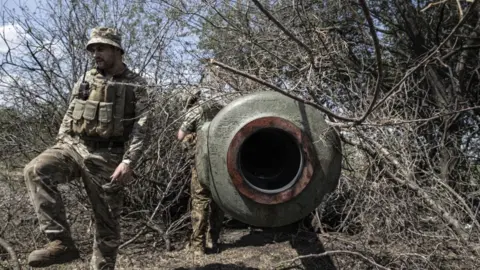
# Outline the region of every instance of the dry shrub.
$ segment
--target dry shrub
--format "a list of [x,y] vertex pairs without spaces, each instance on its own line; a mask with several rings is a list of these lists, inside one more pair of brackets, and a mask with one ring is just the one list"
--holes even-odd
[[[478,201],[470,200],[468,195],[480,188],[473,183],[469,185],[467,179],[463,179],[463,189],[457,191],[446,183],[440,176],[441,172],[431,164],[425,164],[428,152],[421,140],[416,137],[416,125],[412,123],[394,127],[390,126],[371,128],[357,128],[342,132],[344,143],[344,163],[342,176],[338,188],[325,200],[317,211],[318,227],[322,233],[329,234],[341,233],[349,239],[351,246],[347,250],[356,250],[375,259],[380,264],[397,269],[459,269],[465,267],[478,267],[477,255],[480,232],[478,213],[479,206]],[[371,151],[376,146],[385,148]]]
[[[176,138],[177,132],[185,115],[185,111],[179,97],[180,93],[192,88],[201,86],[195,85],[177,87],[173,90],[155,93],[152,97],[152,112],[150,120],[150,129],[146,139],[144,153],[135,169],[136,178],[128,192],[124,213],[124,218],[142,224],[144,231],[154,231],[166,245],[166,249],[171,249],[170,242],[181,243],[189,234],[189,222],[190,180],[191,174],[190,167],[193,160],[186,159],[186,154]],[[221,93],[217,91],[212,91],[211,83],[201,85],[204,98],[201,102],[210,102],[214,99],[225,105],[236,94],[232,93]],[[134,233],[138,235],[138,228]]]

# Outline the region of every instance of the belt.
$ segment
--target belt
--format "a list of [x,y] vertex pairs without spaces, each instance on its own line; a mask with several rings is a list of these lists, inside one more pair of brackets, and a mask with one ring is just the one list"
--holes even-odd
[[79,137],[79,142],[83,144],[88,147],[100,149],[101,148],[106,148],[110,149],[115,148],[124,148],[124,142],[122,141],[114,141],[112,140],[108,141],[94,140],[90,140]]

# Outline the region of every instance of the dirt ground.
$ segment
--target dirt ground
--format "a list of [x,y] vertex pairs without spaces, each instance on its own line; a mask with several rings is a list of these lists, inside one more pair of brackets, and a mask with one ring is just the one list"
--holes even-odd
[[[124,251],[119,256],[117,260],[117,269],[124,269],[237,269],[270,269],[281,268],[279,263],[284,260],[295,257],[306,252],[308,248],[312,248],[316,245],[309,239],[302,239],[303,243],[294,243],[294,248],[291,244],[291,238],[286,235],[281,236],[270,233],[254,232],[250,232],[246,230],[231,229],[225,231],[223,235],[223,243],[220,247],[220,252],[216,254],[209,254],[199,257],[195,257],[184,249],[168,252],[161,251],[136,249],[131,248]],[[324,258],[317,259],[305,259],[296,263],[291,264],[289,268],[282,269],[336,269],[329,261]],[[88,269],[89,254],[87,253],[82,255],[82,260],[80,261],[58,267],[53,267],[50,269]],[[300,241],[298,238],[294,241]]]
[[[417,246],[411,246],[396,242],[387,245],[382,239],[362,239],[358,236],[335,232],[316,233],[302,226],[295,225],[272,229],[251,228],[237,222],[226,222],[222,233],[219,253],[195,257],[184,249],[185,241],[172,241],[172,251],[166,251],[162,237],[153,230],[148,230],[134,241],[120,250],[117,260],[117,269],[284,269],[457,269],[480,269],[480,258],[471,255],[458,252],[456,244],[438,241],[434,243],[421,243]],[[29,269],[26,263],[27,254],[35,248],[44,244],[46,240],[40,231],[20,174],[7,175],[3,173],[0,182],[0,237],[6,240],[13,248],[23,269]],[[71,224],[73,237],[81,253],[81,259],[68,264],[49,267],[48,269],[88,269],[92,246],[90,210],[78,203],[79,198],[75,196],[63,196],[69,211],[68,218]],[[143,226],[136,223],[134,218],[125,217],[122,221],[122,236],[124,241],[132,239]],[[0,269],[14,269],[11,260],[6,251],[0,248]],[[65,194],[71,194],[73,186],[62,186],[61,191]],[[175,239],[185,238],[189,235],[177,235]],[[326,256],[317,256],[325,251],[330,254]],[[421,250],[421,254],[416,251]]]
[[[214,254],[210,253],[200,257],[195,257],[185,249],[185,241],[178,241],[178,236],[177,241],[173,241],[172,251],[166,251],[160,236],[153,231],[147,231],[130,244],[121,249],[117,261],[117,269],[265,269],[282,268],[281,262],[301,255],[320,253],[324,251],[323,245],[315,233],[302,230],[295,226],[289,226],[278,229],[253,229],[243,224],[236,222],[227,222],[221,236],[221,242],[218,253]],[[46,239],[40,231],[24,185],[21,172],[0,174],[0,192],[2,199],[0,206],[0,236],[8,242],[13,248],[23,269],[29,269],[25,262],[30,251],[46,243]],[[88,269],[91,252],[92,238],[90,210],[78,203],[78,193],[73,192],[76,187],[70,184],[58,186],[61,192],[68,211],[67,215],[71,228],[73,237],[81,253],[81,259],[68,264],[53,266],[47,269]],[[288,269],[335,269],[331,260],[326,257],[302,259],[288,264]],[[122,221],[122,236],[123,240],[131,239],[143,226],[125,217]],[[13,269],[13,265],[6,251],[0,248],[0,269]],[[184,240],[189,235],[183,235]]]
[[[267,269],[323,269],[327,270],[344,269],[425,269],[419,265],[413,263],[401,266],[397,265],[385,268],[377,267],[357,255],[349,254],[338,254],[334,256],[326,256],[291,260],[301,255],[318,254],[328,250],[340,250],[347,251],[358,250],[349,239],[344,238],[341,234],[335,235],[331,234],[318,236],[310,232],[286,233],[229,228],[223,232],[219,254],[207,254],[201,257],[194,258],[192,254],[183,249],[168,252],[146,246],[136,245],[122,250],[117,260],[117,269],[172,269],[176,270],[197,269],[214,270],[221,269],[246,270]],[[462,258],[451,253],[451,259],[446,256],[437,259],[446,261],[442,267],[436,267],[433,269],[480,269],[478,258],[468,257]],[[81,259],[68,264],[49,267],[48,269],[58,270],[69,269],[88,269],[90,254],[87,247],[83,246]],[[23,269],[28,269],[25,265],[25,258],[28,253],[19,253]],[[399,255],[408,253],[408,247],[404,250],[395,249],[395,253]],[[4,263],[4,269],[11,269],[9,265]]]

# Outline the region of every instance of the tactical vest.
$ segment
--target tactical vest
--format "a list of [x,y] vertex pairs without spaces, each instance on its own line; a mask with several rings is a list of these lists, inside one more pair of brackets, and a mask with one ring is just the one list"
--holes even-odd
[[200,105],[202,109],[202,114],[197,124],[196,125],[196,130],[198,130],[204,123],[212,121],[213,119],[223,107],[219,103],[214,100],[208,100]]
[[118,141],[127,141],[133,126],[133,119],[135,116],[135,95],[134,90],[137,86],[122,84],[120,83],[128,83],[135,84],[135,80],[136,74],[127,70],[120,76],[108,81],[95,69],[88,72],[85,79],[89,84],[90,93],[87,100],[84,100],[79,97],[79,93],[74,93],[71,131],[75,134],[84,137],[89,137],[101,139],[108,139]]

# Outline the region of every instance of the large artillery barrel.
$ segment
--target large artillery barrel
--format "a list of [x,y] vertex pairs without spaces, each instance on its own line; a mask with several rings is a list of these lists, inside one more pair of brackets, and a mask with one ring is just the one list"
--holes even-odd
[[200,180],[209,186],[213,198],[223,210],[234,218],[251,225],[265,227],[275,227],[292,223],[306,216],[320,204],[325,194],[334,190],[338,183],[341,167],[341,143],[335,130],[327,125],[323,118],[323,114],[311,106],[274,92],[258,92],[238,98],[221,110],[211,122],[205,124],[198,133],[196,164]]

